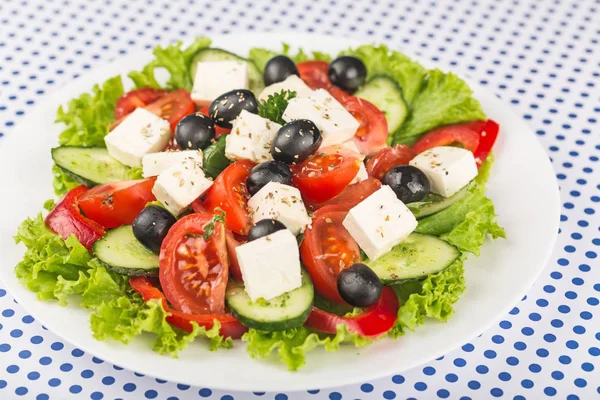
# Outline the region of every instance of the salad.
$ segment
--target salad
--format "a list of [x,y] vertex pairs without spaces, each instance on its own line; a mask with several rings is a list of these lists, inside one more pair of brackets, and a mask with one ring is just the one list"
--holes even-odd
[[[240,338],[253,358],[265,358],[274,353],[293,371],[305,364],[305,353],[320,346],[332,352],[344,344],[363,346],[383,337],[397,338],[431,318],[446,322],[465,287],[462,264],[468,254],[478,255],[486,237],[504,237],[504,230],[496,223],[493,202],[484,195],[499,125],[487,118],[466,83],[453,74],[426,68],[386,46],[361,46],[333,56],[319,52],[292,54],[286,44],[280,52],[253,47],[246,58],[211,46],[208,38],[198,38],[187,48],[180,43],[154,49],[155,60],[127,77],[116,76],[58,109],[57,121],[66,126],[52,152],[54,188],[59,200],[46,201],[47,214],[25,220],[14,238],[28,248],[14,272],[41,301],[76,302],[89,309],[92,334],[99,340],[111,339],[126,343],[146,331],[155,334],[153,350],[175,356],[198,336],[208,339],[211,350],[231,347]],[[167,69],[170,78],[163,83],[154,76],[157,69]]]

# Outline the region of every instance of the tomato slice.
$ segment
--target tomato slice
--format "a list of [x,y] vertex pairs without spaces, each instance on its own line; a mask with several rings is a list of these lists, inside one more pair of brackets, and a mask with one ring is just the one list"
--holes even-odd
[[239,282],[243,282],[243,278],[236,251],[235,249],[243,243],[231,232],[232,231],[227,230],[226,235],[226,242],[227,250],[229,257],[229,262],[230,272],[233,278]]
[[354,141],[358,147],[362,154],[372,155],[383,148],[387,147],[388,128],[387,121],[384,114],[374,105],[366,100],[354,96],[346,95],[341,100],[342,105],[353,115],[360,125],[354,137]]
[[156,101],[147,105],[145,108],[169,122],[173,133],[177,124],[182,118],[195,112],[195,107],[188,91],[184,89],[179,89],[171,92]]
[[106,184],[94,187],[82,194],[79,198],[79,204],[85,215],[100,224],[106,228],[114,228],[124,225],[132,224],[135,218],[148,202],[156,200],[152,190],[156,177],[146,179],[126,181]]
[[115,107],[115,119],[118,120],[133,112],[136,108],[143,107],[155,101],[164,96],[168,93],[168,90],[163,89],[145,88],[140,88],[128,92],[122,95],[117,101]]
[[483,122],[479,121],[464,123],[443,126],[435,129],[427,133],[412,146],[416,153],[419,154],[428,149],[440,146],[458,145],[473,152],[476,150],[479,144],[480,137],[479,133]]
[[331,147],[320,151],[301,163],[291,166],[293,177],[293,183],[300,191],[306,202],[314,204],[319,204],[331,199],[343,191],[343,190],[355,177],[358,172],[361,162],[360,157],[357,153],[337,148],[338,147]]
[[499,126],[496,122],[492,120],[488,120],[479,131],[480,138],[478,146],[474,153],[474,157],[479,168],[487,158],[497,138],[499,131]]
[[369,178],[362,181],[349,185],[338,195],[332,199],[320,204],[311,206],[311,209],[316,210],[328,206],[337,206],[342,207],[347,210],[349,210],[360,203],[366,198],[381,188],[382,183],[378,180],[373,178]]
[[319,209],[314,213],[311,226],[305,231],[305,235],[300,247],[301,259],[310,274],[317,292],[330,301],[342,304],[346,304],[339,294],[337,287],[337,277],[342,270],[361,260],[359,246],[342,224],[348,212],[347,208],[336,206],[330,206]]
[[[225,228],[221,221],[211,222],[213,215],[208,213],[199,214],[195,213],[181,218],[172,226],[164,240],[160,252],[159,271],[160,282],[166,297],[171,305],[178,310],[190,314],[222,314],[225,310],[225,292],[228,280],[228,274],[229,270],[225,240]],[[204,237],[206,227],[209,222],[213,224],[212,235],[208,238]]]
[[327,62],[314,60],[315,61],[309,61],[301,62],[296,64],[300,77],[310,88],[314,90],[322,88],[327,89],[331,87],[332,85],[328,77],[328,70],[329,66]]
[[369,176],[379,180],[381,180],[386,173],[393,168],[400,165],[407,165],[411,159],[415,157],[416,155],[415,151],[410,147],[403,145],[396,145],[398,146],[388,147],[381,150],[374,156],[367,161],[366,168]]
[[85,186],[81,185],[68,192],[64,198],[48,215],[45,220],[46,226],[55,233],[65,239],[72,235],[76,237],[82,245],[91,250],[93,243],[102,237],[105,233],[104,227],[92,220],[82,215],[78,203],[78,198],[89,189]]
[[241,324],[232,314],[205,314],[199,315],[183,313],[170,307],[167,303],[165,296],[154,284],[149,278],[143,277],[132,277],[129,282],[132,288],[141,295],[144,301],[154,300],[161,300],[164,308],[169,314],[166,318],[167,322],[174,326],[187,332],[191,332],[193,328],[192,322],[197,323],[200,327],[204,327],[208,330],[212,328],[215,320],[220,323],[220,334],[225,337],[230,337],[234,339],[239,339],[248,329]]
[[221,172],[207,192],[203,201],[203,205],[207,210],[212,211],[216,208],[219,208],[226,212],[225,222],[226,228],[238,234],[246,235],[251,227],[251,223],[247,209],[247,203],[250,197],[246,187],[246,181],[251,169],[256,165],[248,160],[240,160],[230,165]]
[[392,329],[397,319],[397,315],[399,308],[399,302],[397,297],[393,290],[389,287],[384,287],[379,302],[368,308],[362,313],[355,316],[345,317],[330,313],[315,307],[314,306],[305,324],[305,326],[324,332],[332,334],[337,334],[337,325],[344,324],[347,326],[349,331],[353,332],[361,336],[373,338],[378,337]]
[[[215,128],[216,132],[215,137],[217,138],[223,134],[227,134],[231,132],[231,129],[227,128],[221,127],[215,124]],[[199,112],[205,115],[205,116],[209,116],[209,107],[208,105],[200,108]]]

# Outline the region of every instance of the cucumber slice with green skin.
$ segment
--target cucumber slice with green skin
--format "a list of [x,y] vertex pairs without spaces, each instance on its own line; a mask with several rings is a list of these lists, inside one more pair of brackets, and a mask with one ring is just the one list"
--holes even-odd
[[101,184],[128,180],[128,172],[130,168],[115,159],[109,155],[107,149],[98,147],[78,147],[65,146],[55,148],[51,150],[52,158],[58,167],[79,182],[87,186],[93,186]]
[[400,86],[394,80],[387,76],[383,75],[376,75],[363,85],[354,95],[364,99],[372,103],[380,109],[385,115],[388,125],[388,131],[392,133],[396,132],[401,126],[407,117],[408,111],[408,107],[404,100]]
[[364,263],[371,268],[384,283],[389,284],[405,283],[406,282],[425,279],[428,275],[437,273],[443,270],[452,264],[461,254],[457,248],[445,241],[435,236],[412,233],[407,239],[395,247],[389,252],[374,261],[369,260]]
[[93,248],[94,253],[101,263],[109,269],[121,274],[131,276],[157,276],[159,269],[159,257],[143,246],[135,237],[133,233],[132,226],[126,225],[115,229],[110,230],[101,239],[94,243]]
[[408,203],[407,206],[415,216],[418,219],[437,213],[449,207],[463,198],[468,191],[469,184],[450,197],[446,198],[438,195],[432,194],[427,195],[422,202]]
[[310,313],[313,305],[314,295],[314,290],[312,282],[308,273],[302,269],[302,286],[296,289],[268,301],[262,299],[253,303],[246,292],[242,283],[230,281],[226,293],[226,301],[233,315],[244,325],[250,328],[269,331],[279,331],[302,326]]
[[195,78],[196,72],[198,62],[215,61],[242,61],[248,63],[248,73],[249,89],[258,97],[264,86],[263,74],[253,62],[247,59],[222,49],[216,48],[206,48],[199,51],[193,58],[190,65],[190,73],[192,82]]

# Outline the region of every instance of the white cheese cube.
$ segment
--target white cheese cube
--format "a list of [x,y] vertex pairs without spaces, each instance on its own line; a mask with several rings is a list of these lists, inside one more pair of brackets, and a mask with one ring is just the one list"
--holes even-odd
[[171,136],[171,131],[169,122],[159,117],[153,113],[143,108],[137,108],[130,114],[113,130],[106,135],[104,139],[108,151],[111,156],[126,165],[134,167],[141,166],[142,157],[147,154],[161,151],[165,148]]
[[231,133],[226,138],[226,144],[225,153],[226,157],[232,160],[248,159],[259,163],[262,162],[272,160],[270,150],[272,142],[281,126],[281,125],[244,110],[243,110],[237,118],[233,121]]
[[380,189],[369,196],[359,204],[352,208],[344,220],[343,225],[371,260],[375,260],[389,251],[407,237],[417,226],[417,220],[403,202],[398,199],[392,189],[384,184]]
[[187,159],[195,161],[202,167],[203,161],[203,155],[202,150],[185,150],[183,151],[173,151],[153,153],[146,155],[142,158],[142,162],[143,176],[146,178],[158,175],[167,169],[186,160]]
[[324,89],[318,89],[306,97],[295,98],[290,100],[286,108],[282,117],[287,122],[298,119],[307,119],[312,121],[319,129],[323,137],[323,141],[321,147],[326,147],[343,143],[351,139],[356,132],[360,124],[343,106]]
[[198,62],[191,95],[192,100],[197,104],[204,105],[211,103],[216,98],[222,94],[235,89],[248,89],[248,70],[247,63],[240,61],[208,61],[206,62]]
[[440,146],[425,151],[418,155],[409,162],[409,164],[418,168],[425,173],[431,184],[431,191],[445,197],[450,197],[468,184],[471,180],[477,176],[478,171],[474,156],[472,152],[462,148],[447,146]]
[[310,220],[298,189],[293,187],[276,182],[270,182],[259,190],[248,202],[248,207],[254,224],[263,219],[275,219],[281,222],[295,235],[297,235],[304,230],[305,226],[309,224]]
[[355,177],[350,183],[351,184],[360,182],[368,178],[369,177],[364,163],[361,162],[359,169],[356,176]]
[[211,186],[213,182],[205,177],[201,164],[192,159],[186,159],[159,174],[152,191],[156,198],[163,203],[170,212],[177,216],[196,199],[200,196]]
[[296,92],[296,97],[304,97],[309,95],[312,93],[312,89],[305,84],[303,80],[296,75],[291,75],[284,80],[285,81],[275,83],[264,88],[259,96],[259,101],[266,101],[270,95],[279,93],[284,90],[288,91],[292,91]]
[[301,271],[299,249],[295,236],[288,230],[281,230],[269,235],[241,245],[235,248],[243,278],[246,292],[252,301],[261,299],[269,300],[300,287],[301,283]]

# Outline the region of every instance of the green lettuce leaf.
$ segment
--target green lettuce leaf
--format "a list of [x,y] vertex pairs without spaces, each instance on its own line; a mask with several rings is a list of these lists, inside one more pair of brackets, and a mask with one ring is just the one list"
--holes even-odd
[[283,331],[263,331],[251,329],[241,337],[243,341],[247,342],[247,350],[252,358],[267,358],[275,351],[280,361],[286,364],[289,370],[297,370],[306,364],[306,353],[319,347],[323,347],[325,350],[330,352],[339,350],[341,344],[346,343],[351,343],[358,347],[363,347],[371,343],[371,340],[349,332],[345,324],[340,324],[337,328],[337,335],[322,335],[312,331],[304,327],[295,328]]
[[74,179],[72,177],[57,166],[53,164],[52,171],[53,177],[52,184],[55,194],[60,197],[81,184]]
[[300,48],[295,55],[290,53],[290,45],[284,43],[282,46],[282,50],[278,52],[262,48],[254,48],[250,49],[248,57],[261,71],[264,70],[266,63],[273,57],[277,55],[285,55],[291,58],[296,63],[312,60],[319,60],[329,62],[332,60],[331,56],[325,53],[318,51],[307,53],[301,48]]
[[60,134],[59,139],[60,145],[91,147],[95,146],[105,147],[104,136],[108,133],[110,124],[114,121],[114,114],[116,101],[123,93],[123,87],[120,75],[107,80],[102,86],[96,85],[92,88],[92,93],[85,93],[69,102],[65,110],[61,105],[57,112],[56,122],[63,123],[66,125],[66,129]]

